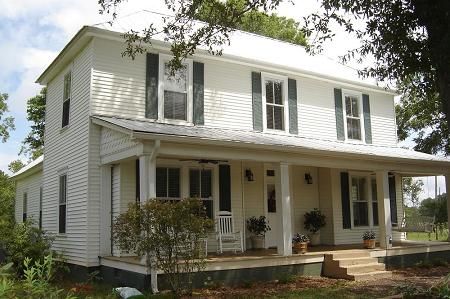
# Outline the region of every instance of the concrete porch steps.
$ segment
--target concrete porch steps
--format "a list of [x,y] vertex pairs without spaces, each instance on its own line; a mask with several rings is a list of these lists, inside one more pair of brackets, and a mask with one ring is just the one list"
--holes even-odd
[[347,251],[328,253],[324,255],[323,275],[329,277],[358,281],[367,280],[372,280],[392,277],[392,273],[385,270],[385,266],[383,263],[379,263],[377,259],[370,256],[370,252],[366,250],[350,250],[352,251]]

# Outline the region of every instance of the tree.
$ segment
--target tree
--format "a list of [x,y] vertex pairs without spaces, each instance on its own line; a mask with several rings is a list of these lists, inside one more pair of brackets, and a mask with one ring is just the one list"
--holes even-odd
[[419,208],[420,214],[426,216],[435,217],[435,223],[444,223],[448,221],[447,214],[447,202],[446,193],[440,195],[436,198],[427,198],[421,201]]
[[412,180],[414,179],[410,177],[406,177],[404,178],[403,179],[403,190],[404,198],[410,203],[412,207],[418,207],[420,199],[419,196],[423,189],[423,182],[420,180]]
[[7,102],[8,98],[8,94],[4,93],[0,93],[0,139],[2,142],[6,142],[9,138],[10,136],[9,132],[15,129],[14,120],[15,119],[11,116],[7,116],[9,115],[5,114],[9,112]]
[[25,164],[20,160],[14,160],[8,165],[8,169],[13,173],[15,173],[17,172],[25,166]]
[[27,102],[27,120],[31,122],[31,130],[23,142],[23,145],[19,153],[19,155],[23,153],[30,155],[31,160],[34,160],[43,154],[44,141],[45,119],[45,108],[46,102],[47,88],[45,87],[41,89],[39,94],[31,98]]
[[121,250],[141,256],[145,256],[148,269],[158,269],[163,271],[167,278],[173,292],[178,296],[186,288],[190,291],[192,287],[192,276],[203,269],[205,265],[205,255],[203,238],[207,237],[207,232],[212,226],[212,221],[206,217],[206,213],[201,201],[197,199],[186,199],[178,201],[161,201],[153,198],[140,205],[134,203],[129,205],[128,210],[116,218],[113,227],[113,240]]
[[15,187],[14,183],[7,174],[0,170],[0,223],[4,221],[11,221],[14,217],[14,211],[15,191]]
[[[276,15],[275,13],[269,14],[259,11],[249,11],[242,16],[241,22],[234,24],[233,28],[252,33],[288,42],[299,45],[306,46],[307,44],[303,30],[299,27],[299,23],[292,19]],[[207,5],[205,9],[200,8],[196,16],[196,18],[202,21],[208,22],[210,10]],[[239,0],[241,7],[245,6],[245,0]]]

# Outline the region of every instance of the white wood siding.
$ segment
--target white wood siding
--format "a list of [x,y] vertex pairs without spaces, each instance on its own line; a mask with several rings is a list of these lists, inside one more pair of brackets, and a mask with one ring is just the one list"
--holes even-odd
[[[123,49],[123,43],[95,38],[93,42],[94,48],[94,61],[93,65],[91,114],[96,114],[117,116],[127,118],[145,119],[145,55],[138,55],[134,61],[121,56]],[[205,63],[204,73],[205,87],[204,110],[205,126],[247,130],[253,130],[251,71],[265,71],[264,68],[256,69],[236,63],[231,63],[207,59],[197,59],[193,59]],[[299,76],[288,76],[297,80],[298,108],[298,120],[299,136],[330,140],[337,140],[336,131],[334,97],[333,90],[342,86],[317,79],[312,79]],[[372,126],[373,144],[377,145],[396,146],[396,138],[395,117],[393,105],[393,96],[380,93],[370,92],[361,89],[355,91],[370,94],[371,120]],[[284,74],[280,68],[279,74]]]
[[23,219],[23,203],[24,193],[27,193],[27,219],[35,221],[36,227],[39,223],[39,211],[40,193],[40,189],[42,185],[42,172],[40,171],[17,181],[16,184],[15,207],[15,216],[16,222],[21,223]]
[[[68,262],[83,265],[87,265],[88,204],[88,192],[89,122],[89,108],[90,82],[92,59],[92,47],[89,43],[63,71],[48,83],[46,112],[45,153],[43,176],[44,193],[43,210],[43,229],[57,235],[54,244],[54,249],[64,254]],[[58,236],[59,175],[63,172],[67,173],[67,224],[66,234]],[[72,73],[72,93],[70,107],[70,119],[68,128],[61,129],[63,89],[63,77],[70,69]]]
[[318,168],[318,174],[319,204],[321,212],[325,215],[326,219],[326,224],[320,231],[321,243],[328,245],[334,245],[334,226],[335,228],[333,205],[332,187],[331,176],[331,169],[327,168]]

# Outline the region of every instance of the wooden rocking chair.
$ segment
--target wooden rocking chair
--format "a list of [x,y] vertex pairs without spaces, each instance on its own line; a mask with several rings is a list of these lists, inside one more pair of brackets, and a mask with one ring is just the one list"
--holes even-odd
[[225,211],[219,211],[217,218],[216,225],[216,231],[218,243],[218,253],[223,253],[225,250],[237,252],[238,251],[243,252],[243,240],[242,231],[234,231],[234,222],[233,217],[231,212]]

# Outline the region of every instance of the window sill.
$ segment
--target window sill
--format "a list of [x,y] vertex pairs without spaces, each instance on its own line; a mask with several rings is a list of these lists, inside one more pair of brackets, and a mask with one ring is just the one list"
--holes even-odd
[[179,120],[165,119],[159,119],[158,121],[159,123],[175,125],[192,126],[194,126],[195,125],[191,122],[183,120]]
[[58,238],[66,239],[67,237],[67,233],[57,233],[56,236]]

